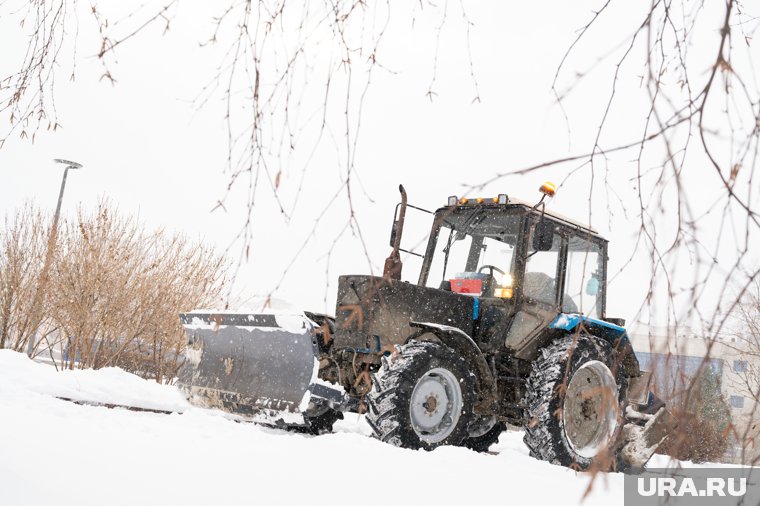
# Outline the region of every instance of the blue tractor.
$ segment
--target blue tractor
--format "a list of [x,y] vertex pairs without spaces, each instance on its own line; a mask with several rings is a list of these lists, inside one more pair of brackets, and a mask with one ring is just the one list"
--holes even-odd
[[485,452],[508,424],[524,428],[526,446],[536,458],[580,469],[622,470],[642,468],[675,425],[664,405],[649,392],[649,374],[641,371],[622,320],[606,315],[608,242],[593,229],[545,209],[545,198],[556,190],[549,182],[541,187],[542,199],[534,205],[503,194],[490,198],[449,198],[447,205],[431,213],[432,225],[416,282],[401,281],[401,240],[408,203],[402,186],[391,235],[392,250],[382,276],[348,275],[339,277],[335,317],[311,313],[292,315],[186,313],[182,316],[190,339],[186,366],[180,380],[193,402],[264,417],[266,422],[318,432],[328,430],[344,411],[363,412],[377,439],[397,446],[429,450],[442,445],[458,445]]

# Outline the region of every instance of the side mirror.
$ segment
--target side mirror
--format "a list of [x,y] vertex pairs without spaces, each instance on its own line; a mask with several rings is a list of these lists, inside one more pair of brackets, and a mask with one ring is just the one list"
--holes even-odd
[[598,295],[600,286],[599,280],[595,277],[590,277],[587,283],[585,291],[587,295],[594,296]]
[[542,219],[536,224],[533,234],[532,245],[533,250],[538,251],[550,251],[552,247],[555,229],[555,225],[548,220]]

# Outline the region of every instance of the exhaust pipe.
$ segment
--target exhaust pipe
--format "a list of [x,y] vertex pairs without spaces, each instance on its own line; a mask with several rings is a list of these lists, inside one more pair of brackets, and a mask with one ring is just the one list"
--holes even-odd
[[403,185],[399,185],[399,190],[401,194],[401,201],[397,208],[397,216],[394,217],[394,222],[391,234],[391,242],[392,250],[384,265],[383,277],[388,281],[401,279],[402,263],[400,257],[400,246],[404,223],[407,204],[407,195]]

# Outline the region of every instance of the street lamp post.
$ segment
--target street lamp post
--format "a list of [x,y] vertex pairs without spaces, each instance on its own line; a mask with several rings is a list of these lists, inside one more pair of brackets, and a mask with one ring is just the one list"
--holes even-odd
[[[54,217],[53,225],[50,236],[57,235],[57,227],[59,219],[61,206],[67,178],[68,171],[71,169],[78,169],[83,166],[79,163],[62,159],[53,159],[57,163],[66,165],[63,175],[56,209]],[[48,247],[48,254],[46,257],[51,254],[51,246],[49,242]]]
[[[48,239],[45,258],[39,280],[30,310],[35,312],[39,310],[40,298],[44,294],[48,279],[50,266],[57,238],[59,217],[68,173],[69,169],[78,169],[83,166],[79,163],[62,159],[54,159],[55,162],[66,165],[62,178],[56,209],[51,230]],[[35,331],[33,335],[29,336],[27,344],[27,355],[31,358],[34,350],[39,321],[45,316],[43,314],[33,322],[35,325]]]

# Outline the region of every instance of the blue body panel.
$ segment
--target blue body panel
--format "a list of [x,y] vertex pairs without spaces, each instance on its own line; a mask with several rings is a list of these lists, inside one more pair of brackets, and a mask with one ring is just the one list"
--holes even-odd
[[601,327],[613,332],[616,334],[622,334],[626,332],[624,328],[605,321],[581,315],[582,314],[560,313],[549,326],[549,328],[556,329],[560,329],[570,331],[574,329],[582,321],[587,325],[585,326]]
[[593,335],[607,340],[613,347],[624,354],[624,367],[629,375],[634,376],[638,376],[640,370],[638,360],[633,352],[629,337],[626,332],[625,328],[599,319],[593,318],[579,314],[569,313],[560,313],[552,322],[549,326],[550,329],[564,330],[570,332],[577,328],[582,323],[586,330]]

